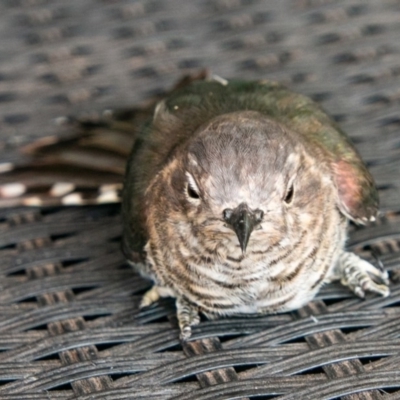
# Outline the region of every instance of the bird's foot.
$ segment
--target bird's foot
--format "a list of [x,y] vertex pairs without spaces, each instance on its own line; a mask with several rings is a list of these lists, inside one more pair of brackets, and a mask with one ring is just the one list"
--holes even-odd
[[175,297],[174,293],[171,289],[164,287],[155,285],[149,290],[144,294],[139,306],[139,308],[144,308],[149,306],[156,302],[161,298],[166,297]]
[[348,287],[359,297],[364,298],[366,292],[374,292],[384,297],[388,296],[390,292],[389,285],[389,280],[388,273],[382,268],[376,267],[352,253],[344,251],[340,257],[335,275],[338,275],[343,285]]
[[186,300],[181,297],[176,298],[177,317],[180,330],[180,338],[185,341],[189,339],[192,333],[191,327],[195,325],[199,324],[200,320],[199,312],[198,308],[190,303]]
[[190,338],[192,332],[191,327],[198,324],[200,321],[199,311],[197,307],[193,305],[186,300],[181,297],[177,297],[176,294],[170,289],[165,287],[158,286],[154,286],[145,293],[138,308],[143,308],[148,307],[163,297],[176,297],[176,301],[177,317],[180,330],[180,337],[182,340],[186,340]]

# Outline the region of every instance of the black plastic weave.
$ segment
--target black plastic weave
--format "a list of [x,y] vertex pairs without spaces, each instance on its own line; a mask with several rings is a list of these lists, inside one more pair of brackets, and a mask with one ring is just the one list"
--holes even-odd
[[400,3],[396,0],[208,0],[204,1],[166,0],[0,0],[0,159],[2,163],[19,161],[18,146],[41,137],[66,134],[54,121],[62,115],[96,115],[105,109],[134,105],[171,86],[182,74],[206,67],[219,76],[275,79],[319,101],[351,136],[378,183],[382,206],[382,218],[368,228],[350,228],[349,248],[375,263],[374,253],[392,274],[391,297],[385,298],[370,296],[364,302],[339,285],[326,286],[313,302],[293,313],[245,319],[235,318],[205,321],[193,329],[193,340],[183,345],[179,340],[173,301],[164,300],[148,310],[138,311],[138,304],[149,283],[131,272],[119,249],[120,228],[119,206],[38,209],[0,209],[0,399],[182,399],[400,399],[400,173],[400,77]]

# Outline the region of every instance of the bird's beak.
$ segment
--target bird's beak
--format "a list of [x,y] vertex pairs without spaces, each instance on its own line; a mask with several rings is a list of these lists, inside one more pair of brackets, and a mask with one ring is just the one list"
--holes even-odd
[[249,240],[251,234],[254,228],[260,221],[256,217],[253,212],[249,209],[246,203],[241,203],[239,206],[232,210],[225,210],[224,214],[224,218],[227,223],[232,227],[236,234],[238,238],[242,252],[244,255],[246,250]]

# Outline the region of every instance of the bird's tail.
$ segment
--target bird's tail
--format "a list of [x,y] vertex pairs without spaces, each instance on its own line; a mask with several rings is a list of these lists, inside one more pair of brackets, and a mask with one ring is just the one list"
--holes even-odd
[[21,148],[22,156],[14,163],[0,163],[0,207],[35,206],[85,205],[120,202],[125,165],[137,134],[145,122],[152,117],[156,105],[164,96],[197,80],[204,80],[207,76],[207,70],[202,70],[195,74],[185,76],[176,83],[172,89],[155,97],[140,106],[119,110],[105,110],[101,116],[81,119],[69,118],[61,118],[59,122],[66,126],[67,136],[55,136],[43,138]]

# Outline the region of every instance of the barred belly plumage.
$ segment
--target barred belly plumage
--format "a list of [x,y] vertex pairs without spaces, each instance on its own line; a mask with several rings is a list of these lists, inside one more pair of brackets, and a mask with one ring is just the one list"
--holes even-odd
[[148,261],[151,266],[158,265],[153,270],[153,277],[158,285],[171,288],[175,296],[181,296],[191,303],[197,305],[204,312],[223,315],[279,312],[298,308],[313,298],[336,263],[344,243],[346,224],[345,220],[338,212],[321,218],[317,215],[308,222],[306,229],[298,229],[297,236],[290,239],[286,236],[279,237],[276,242],[269,240],[268,232],[255,232],[245,254],[241,252],[236,237],[219,235],[211,248],[209,237],[205,240],[199,232],[187,227],[170,225],[165,229],[158,229],[157,241],[165,240],[164,235],[175,238],[170,247],[162,248],[148,244],[146,248]]

